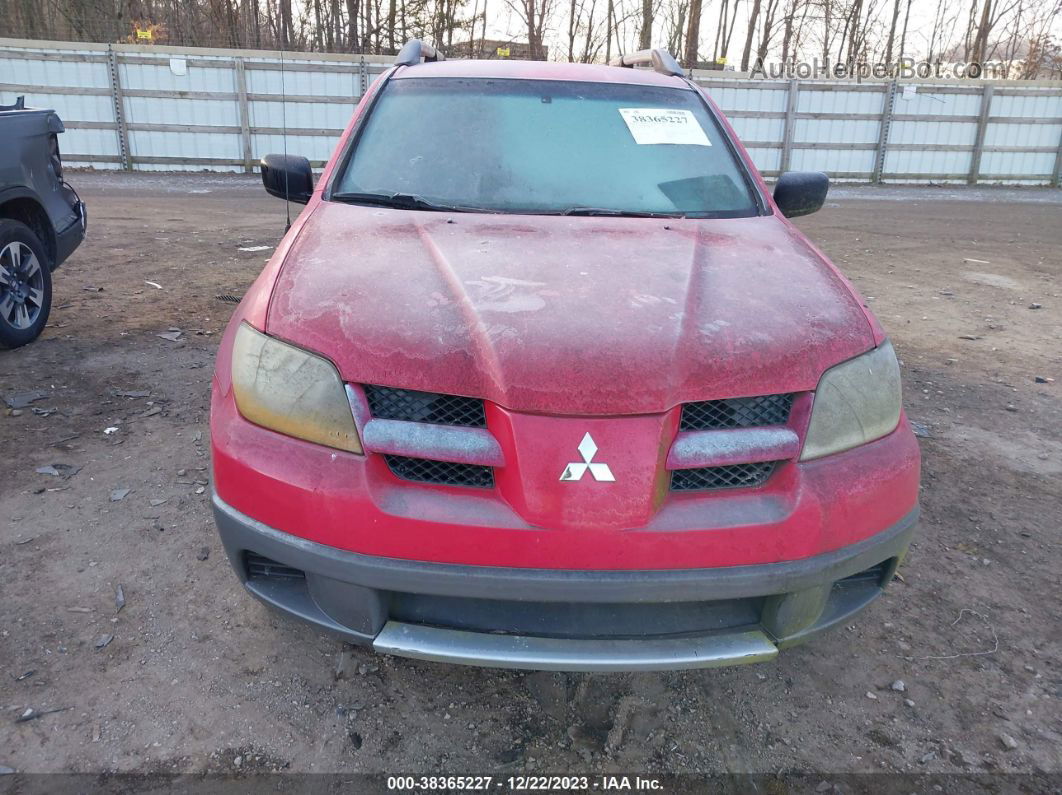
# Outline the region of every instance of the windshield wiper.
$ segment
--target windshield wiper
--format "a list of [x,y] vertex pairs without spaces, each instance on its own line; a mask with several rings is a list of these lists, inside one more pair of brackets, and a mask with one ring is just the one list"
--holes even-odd
[[563,211],[560,215],[571,216],[598,216],[652,218],[679,218],[686,217],[681,213],[675,213],[619,210],[604,208],[582,207],[574,207]]
[[[410,210],[486,213],[500,211],[481,208],[435,203],[415,194],[397,193],[346,192],[333,193],[330,199],[342,202]],[[558,213],[565,216],[599,216],[653,218],[681,218],[686,216],[681,213],[618,210],[607,208],[581,207],[572,207]],[[553,212],[532,212],[532,214],[558,214]],[[522,214],[518,209],[506,212]]]
[[473,212],[480,211],[475,208],[469,208],[435,203],[413,194],[394,193],[341,192],[332,194],[331,199],[337,201],[355,204],[361,204],[411,210],[443,211],[456,212]]

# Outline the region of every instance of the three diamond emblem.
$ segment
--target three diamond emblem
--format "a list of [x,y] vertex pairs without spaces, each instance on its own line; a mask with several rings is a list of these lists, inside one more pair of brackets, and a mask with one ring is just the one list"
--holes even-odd
[[568,463],[560,477],[560,481],[580,481],[585,473],[589,471],[594,480],[600,482],[614,482],[615,478],[607,463],[592,461],[598,448],[588,431],[578,446],[578,451],[583,460],[579,462]]

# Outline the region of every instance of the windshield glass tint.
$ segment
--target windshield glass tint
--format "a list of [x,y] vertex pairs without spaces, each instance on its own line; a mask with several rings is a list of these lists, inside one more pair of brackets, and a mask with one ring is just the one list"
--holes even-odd
[[679,214],[703,217],[753,216],[758,211],[742,171],[701,98],[691,90],[635,85],[558,81],[433,78],[390,80],[372,111],[334,193],[409,194],[437,204],[504,212],[560,213],[591,209],[622,212]]

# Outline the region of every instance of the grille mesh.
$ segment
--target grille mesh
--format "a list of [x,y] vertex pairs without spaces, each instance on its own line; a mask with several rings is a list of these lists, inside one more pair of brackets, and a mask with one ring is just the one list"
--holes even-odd
[[364,389],[373,416],[384,419],[482,428],[486,426],[482,400],[473,398],[370,385],[366,385]]
[[410,481],[448,485],[492,488],[494,484],[492,467],[486,466],[446,462],[393,455],[387,455],[385,458],[390,469],[397,477]]
[[672,491],[690,491],[761,486],[773,472],[777,462],[770,462],[747,463],[724,466],[678,470],[672,471],[671,486]]
[[881,585],[886,585],[883,581],[886,573],[892,561],[890,559],[838,581],[834,586],[853,585],[858,585],[867,583]]
[[245,562],[248,578],[272,578],[295,579],[304,579],[305,575],[303,571],[277,562],[255,553],[247,551],[245,555]]
[[794,396],[790,393],[755,397],[737,398],[689,403],[683,405],[680,426],[681,431],[694,431],[739,428],[785,424],[788,420]]

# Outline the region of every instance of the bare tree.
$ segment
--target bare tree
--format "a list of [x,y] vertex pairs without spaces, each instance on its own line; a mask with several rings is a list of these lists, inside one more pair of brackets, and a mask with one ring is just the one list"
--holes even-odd
[[713,57],[716,62],[720,59],[727,60],[730,44],[736,23],[741,0],[722,0],[716,35],[716,43],[714,48]]
[[912,0],[907,0],[906,8],[898,55],[898,59],[902,59],[906,51],[907,34],[911,8],[912,4]]
[[567,32],[567,55],[569,62],[580,62],[585,63],[592,62],[596,57],[602,43],[596,15],[598,0],[570,0],[568,9],[569,13]]
[[795,59],[796,53],[802,39],[803,29],[811,6],[809,0],[788,0],[783,16],[784,20],[780,59],[783,64],[790,64],[791,58]]
[[760,38],[756,49],[757,61],[761,63],[766,60],[772,40],[777,32],[776,20],[776,15],[780,5],[780,0],[766,0],[766,6],[762,14],[762,22]]
[[973,14],[978,0],[974,0],[965,37],[966,44],[964,48],[965,60],[983,64],[990,58],[990,40],[993,32],[1001,22],[1021,7],[1023,0],[982,0],[979,14]]
[[545,60],[544,39],[545,25],[552,12],[554,0],[505,0],[508,6],[524,24],[527,30],[530,59],[537,60]]
[[668,51],[681,57],[684,50],[684,37],[686,30],[686,18],[689,12],[690,0],[674,0],[665,6],[664,29],[663,39],[666,43],[666,47]]

